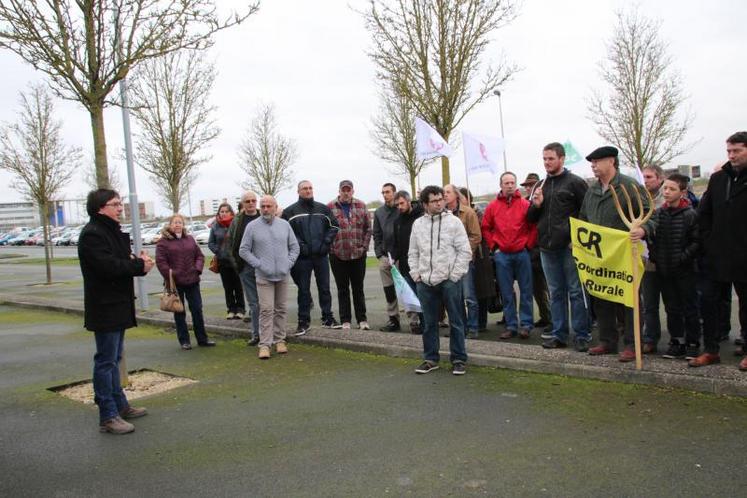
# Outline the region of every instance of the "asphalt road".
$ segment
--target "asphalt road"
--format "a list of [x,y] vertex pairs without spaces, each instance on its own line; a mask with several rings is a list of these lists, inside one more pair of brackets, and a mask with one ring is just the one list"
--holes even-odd
[[412,372],[417,362],[292,344],[290,355],[260,363],[242,341],[219,341],[218,347],[182,352],[176,346],[172,334],[145,326],[127,333],[129,369],[148,368],[194,378],[200,383],[141,400],[151,414],[136,421],[137,432],[124,436],[98,434],[96,408],[62,398],[47,388],[89,378],[94,341],[81,329],[81,317],[0,307],[0,496],[606,496],[741,496],[747,483],[742,432],[747,424],[747,401],[644,387],[471,367],[467,375],[457,378],[444,369],[420,377]]

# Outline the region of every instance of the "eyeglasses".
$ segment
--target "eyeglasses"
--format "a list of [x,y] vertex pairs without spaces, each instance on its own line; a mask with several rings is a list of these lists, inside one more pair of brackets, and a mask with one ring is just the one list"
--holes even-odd
[[271,204],[270,204],[263,204],[259,206],[262,208],[271,208],[275,206]]
[[245,199],[241,201],[244,203],[255,203],[258,201],[255,199]]
[[122,207],[123,205],[123,203],[121,202],[109,202],[111,203],[106,203],[105,206],[118,207]]

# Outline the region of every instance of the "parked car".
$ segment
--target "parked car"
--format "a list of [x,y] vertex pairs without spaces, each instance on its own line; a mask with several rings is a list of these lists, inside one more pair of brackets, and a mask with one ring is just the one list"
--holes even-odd
[[210,234],[210,230],[209,229],[205,229],[195,232],[191,234],[194,238],[197,243],[201,245],[207,245]]
[[192,222],[188,227],[189,232],[194,235],[195,233],[200,232],[209,228],[205,223],[201,222]]
[[30,230],[32,231],[27,231],[19,233],[18,235],[14,237],[9,240],[8,245],[12,245],[16,246],[25,245],[28,239],[38,234],[36,230]]
[[8,244],[8,240],[16,236],[15,235],[14,233],[9,232],[0,236],[0,246],[3,246]]
[[141,233],[141,237],[143,245],[149,245],[156,244],[159,239],[160,239],[160,235],[161,229],[156,227],[157,228],[152,228],[145,230]]

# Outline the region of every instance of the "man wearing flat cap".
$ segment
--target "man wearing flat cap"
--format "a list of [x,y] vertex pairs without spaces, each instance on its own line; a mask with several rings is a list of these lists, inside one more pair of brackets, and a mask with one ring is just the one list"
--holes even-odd
[[356,321],[360,329],[368,330],[364,289],[364,280],[366,268],[366,258],[371,236],[371,226],[368,212],[364,202],[353,197],[354,191],[352,180],[342,180],[339,185],[338,197],[327,204],[339,225],[339,229],[330,250],[330,266],[335,279],[338,293],[339,314],[343,330],[350,330],[352,318],[350,295],[351,288]]
[[[617,190],[623,185],[632,197],[634,191],[638,191],[645,211],[649,210],[649,201],[644,188],[633,179],[619,172],[618,149],[612,146],[604,146],[595,150],[586,157],[597,180],[590,186],[584,198],[579,215],[580,219],[599,225],[625,231],[629,231],[617,210],[610,189],[611,185]],[[624,331],[623,339],[624,349],[619,356],[619,362],[629,362],[635,360],[635,353],[633,348],[634,338],[633,310],[620,304],[594,297],[593,304],[599,327],[599,344],[589,350],[589,354],[594,355],[615,354],[618,348],[618,334],[617,323],[621,321]],[[631,240],[635,243],[647,237],[655,229],[650,219],[643,226],[630,231]],[[634,215],[640,215],[638,203],[633,202]]]

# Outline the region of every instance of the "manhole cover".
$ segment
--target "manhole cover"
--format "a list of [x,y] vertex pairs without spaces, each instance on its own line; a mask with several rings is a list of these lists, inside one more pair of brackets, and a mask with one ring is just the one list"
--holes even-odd
[[[124,389],[128,400],[133,400],[156,394],[163,393],[184,386],[199,382],[188,378],[146,369],[139,369],[128,373],[129,385]],[[94,398],[92,380],[86,380],[49,388],[49,390],[68,398],[86,404],[94,404]]]

